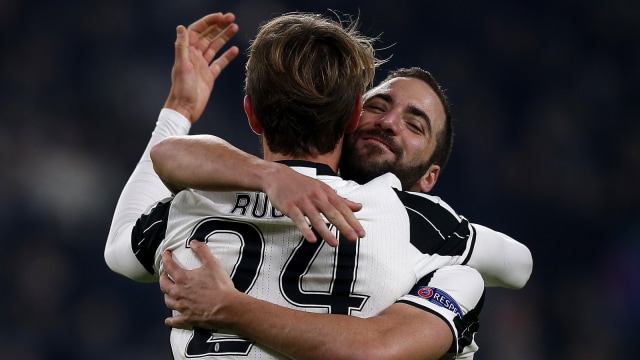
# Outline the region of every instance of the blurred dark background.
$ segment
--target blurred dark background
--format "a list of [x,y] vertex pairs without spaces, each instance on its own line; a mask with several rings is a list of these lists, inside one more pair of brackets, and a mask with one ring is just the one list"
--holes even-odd
[[[289,10],[327,12],[327,8],[361,16],[361,31],[370,36],[381,34],[379,57],[394,56],[377,72],[379,81],[389,69],[418,66],[431,71],[446,89],[452,103],[457,134],[453,155],[434,191],[468,219],[507,233],[527,245],[534,255],[533,277],[522,291],[489,288],[478,340],[481,348],[475,359],[596,359],[635,358],[635,342],[640,333],[640,116],[640,2],[628,0],[490,1],[316,1],[215,1],[121,0],[67,1],[1,0],[0,5],[1,56],[0,121],[0,229],[3,236],[0,257],[0,324],[0,358],[5,359],[170,359],[168,329],[162,323],[168,312],[157,284],[138,284],[111,272],[101,256],[118,194],[143,150],[170,87],[175,27],[216,11],[235,11],[242,32],[232,41],[244,51],[261,21]],[[239,147],[258,155],[257,138],[251,133],[242,110],[244,54],[228,68],[216,84],[211,105],[191,132],[219,134]]]

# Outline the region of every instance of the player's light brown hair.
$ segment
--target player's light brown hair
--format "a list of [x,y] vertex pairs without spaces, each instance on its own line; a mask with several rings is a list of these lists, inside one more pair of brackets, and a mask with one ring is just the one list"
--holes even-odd
[[375,58],[374,39],[361,35],[357,28],[358,22],[351,19],[336,21],[319,14],[295,12],[285,14],[270,20],[261,26],[249,49],[249,59],[246,66],[245,93],[250,99],[255,113],[263,129],[264,140],[271,151],[292,156],[317,155],[332,152],[342,137],[359,98],[372,83],[376,66],[381,62]]

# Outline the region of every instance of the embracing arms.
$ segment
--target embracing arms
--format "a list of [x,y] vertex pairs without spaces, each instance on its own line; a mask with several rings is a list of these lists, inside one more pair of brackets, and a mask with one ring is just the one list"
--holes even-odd
[[[322,239],[332,246],[336,246],[338,242],[334,234],[329,229],[321,215],[337,227],[343,236],[352,241],[365,236],[364,230],[352,212],[361,209],[361,205],[341,197],[329,186],[319,181],[299,174],[286,165],[264,160],[244,152],[222,139],[212,135],[172,136],[155,146],[150,153],[155,170],[167,185],[176,190],[187,188],[216,191],[235,190],[264,191],[276,208],[293,220],[308,241],[317,241],[316,236],[308,224],[316,230]],[[295,178],[294,182],[288,181]]]
[[[166,319],[165,323],[171,327],[188,328],[192,326],[208,329],[223,328],[252,339],[294,359],[438,359],[456,344],[452,324],[455,313],[426,301],[423,308],[405,303],[395,303],[377,315],[366,319],[345,315],[312,313],[286,308],[257,299],[236,290],[229,276],[204,243],[192,240],[191,247],[202,262],[202,266],[192,270],[184,270],[173,260],[171,252],[165,252],[163,256],[164,271],[160,279],[160,284],[167,306],[180,312],[177,316]],[[465,313],[480,301],[484,289],[480,275],[470,267],[458,266],[450,269],[445,268],[437,271],[430,286],[438,286],[452,295]],[[463,332],[456,329],[458,335]]]
[[[303,229],[306,222],[302,214],[307,215],[315,229],[325,229],[320,234],[330,245],[337,243],[334,235],[329,232],[319,213],[323,213],[333,223],[339,226],[340,232],[353,238],[358,225],[353,214],[347,211],[348,200],[338,197],[334,190],[320,181],[304,176],[281,164],[263,160],[241,151],[220,138],[210,135],[200,136],[176,136],[168,138],[154,147],[151,154],[156,172],[168,183],[179,184],[183,188],[187,187],[205,190],[253,190],[266,192],[275,206],[295,220],[299,228]],[[499,286],[512,289],[522,288],[529,279],[532,269],[532,259],[530,251],[526,246],[506,235],[481,225],[473,224],[476,232],[476,238],[467,265],[475,268],[482,274],[487,286]],[[305,235],[309,240],[311,231],[307,228]],[[351,209],[356,209],[355,203],[350,203]]]

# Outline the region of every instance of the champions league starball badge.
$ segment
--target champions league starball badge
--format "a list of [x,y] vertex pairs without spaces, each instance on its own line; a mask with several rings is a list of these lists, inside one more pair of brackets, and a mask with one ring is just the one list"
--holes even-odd
[[444,291],[437,288],[422,286],[415,290],[415,295],[419,297],[427,300],[432,303],[444,308],[455,313],[458,317],[462,319],[463,315],[462,311],[460,307],[452,297]]

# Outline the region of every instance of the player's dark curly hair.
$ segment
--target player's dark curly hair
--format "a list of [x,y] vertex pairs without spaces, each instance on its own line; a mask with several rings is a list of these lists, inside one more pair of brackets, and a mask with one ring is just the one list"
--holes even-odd
[[295,12],[276,17],[261,26],[249,49],[249,59],[246,66],[245,92],[251,101],[255,113],[263,129],[263,138],[271,151],[296,157],[323,154],[333,151],[343,135],[359,96],[363,94],[373,81],[375,68],[379,64],[372,44],[375,39],[362,36],[357,29],[357,21],[345,20],[337,22],[318,14]]

